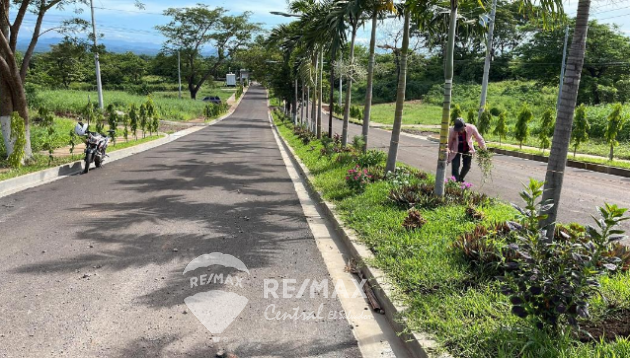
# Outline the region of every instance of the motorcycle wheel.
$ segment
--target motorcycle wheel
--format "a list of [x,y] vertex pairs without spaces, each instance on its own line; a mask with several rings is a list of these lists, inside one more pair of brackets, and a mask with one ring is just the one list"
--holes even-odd
[[85,159],[85,166],[83,172],[85,174],[89,172],[89,169],[91,164],[93,160],[93,154],[87,153]]
[[102,157],[100,156],[96,156],[94,159],[95,164],[96,168],[100,168],[102,165]]

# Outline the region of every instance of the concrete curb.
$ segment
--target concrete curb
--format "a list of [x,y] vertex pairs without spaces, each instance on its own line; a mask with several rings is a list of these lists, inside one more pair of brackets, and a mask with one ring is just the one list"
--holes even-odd
[[[4,197],[35,187],[42,185],[73,175],[81,173],[83,169],[83,160],[74,162],[9,179],[0,182],[0,198]],[[184,130],[168,135],[163,138],[124,149],[114,151],[108,154],[107,163],[119,160],[154,148],[171,142],[209,126],[216,124],[232,115],[236,110],[242,101],[247,90],[246,89],[242,96],[226,114],[216,119],[205,124],[194,125]]]
[[396,300],[394,287],[382,271],[369,265],[374,256],[371,250],[360,241],[356,233],[347,227],[335,210],[335,205],[324,200],[321,193],[316,190],[311,173],[298,157],[292,148],[282,136],[274,123],[273,128],[300,174],[305,180],[310,195],[320,204],[326,215],[334,225],[339,236],[343,241],[352,257],[354,258],[363,274],[368,280],[385,313],[390,324],[409,352],[414,357],[429,357],[430,353],[438,352],[438,345],[428,334],[410,331],[407,326],[404,314],[407,308],[401,301]]
[[[571,160],[567,160],[567,166],[569,167],[581,169],[625,177],[630,177],[630,170],[626,169],[597,164]],[[548,156],[524,153],[517,151],[489,147],[489,149],[495,153],[529,160],[547,163],[548,161]]]

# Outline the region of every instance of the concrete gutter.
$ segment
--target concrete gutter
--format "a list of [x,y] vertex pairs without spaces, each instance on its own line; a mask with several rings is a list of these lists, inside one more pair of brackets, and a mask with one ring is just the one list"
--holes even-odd
[[[69,176],[78,174],[83,171],[83,161],[81,160],[17,177],[5,180],[0,182],[0,198],[8,196],[24,190],[52,182]],[[106,163],[113,162],[154,148],[171,142],[209,126],[213,125],[231,116],[238,107],[244,97],[245,91],[242,97],[232,106],[229,112],[219,118],[204,124],[195,125],[181,131],[166,136],[160,139],[119,150],[109,153]]]
[[439,350],[439,344],[433,340],[429,334],[410,331],[406,324],[407,322],[405,315],[407,308],[401,301],[396,299],[396,292],[394,287],[382,270],[373,267],[369,265],[374,258],[372,251],[363,243],[359,239],[355,231],[347,227],[335,209],[335,205],[325,200],[314,185],[314,179],[310,172],[287,142],[282,136],[274,123],[273,129],[281,140],[285,149],[290,155],[292,161],[307,184],[309,193],[314,200],[320,204],[325,214],[333,224],[338,235],[342,240],[363,274],[368,280],[381,306],[384,310],[389,323],[403,343],[410,354],[414,357],[429,357],[429,355],[449,356]]
[[[630,177],[630,170],[626,169],[597,164],[571,160],[567,160],[567,166],[569,167],[587,170],[597,172],[626,177]],[[547,163],[549,159],[547,156],[524,153],[517,151],[489,147],[490,150],[495,153],[524,159]]]

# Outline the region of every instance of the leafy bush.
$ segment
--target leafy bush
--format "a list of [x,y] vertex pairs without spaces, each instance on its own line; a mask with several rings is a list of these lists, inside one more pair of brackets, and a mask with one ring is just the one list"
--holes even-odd
[[578,326],[578,318],[590,318],[588,300],[599,292],[599,276],[609,270],[617,270],[620,260],[606,255],[615,242],[622,239],[623,230],[614,229],[624,220],[625,209],[621,209],[614,205],[607,205],[598,209],[602,218],[597,224],[598,229],[587,226],[588,241],[574,243],[547,237],[546,231],[539,228],[539,222],[547,217],[543,213],[554,205],[539,201],[544,183],[532,179],[521,195],[526,204],[525,209],[515,206],[520,213],[519,223],[509,223],[514,231],[514,242],[509,245],[509,249],[517,253],[518,258],[505,263],[507,269],[512,270],[499,279],[503,282],[502,291],[505,295],[509,295],[513,314],[522,318],[533,317],[538,328],[547,328],[553,331],[561,330],[565,322],[573,326]]
[[366,152],[361,154],[357,159],[358,164],[363,168],[372,167],[382,163],[386,160],[387,156],[385,152],[378,150],[369,150]]
[[413,176],[410,172],[405,169],[397,166],[394,172],[388,172],[385,176],[386,181],[388,181],[391,186],[395,187],[406,186],[411,184],[413,180]]
[[358,165],[356,165],[355,168],[348,170],[346,178],[345,177],[346,182],[351,189],[359,191],[363,190],[370,181],[372,177],[369,173],[367,169],[363,169]]
[[427,196],[421,193],[418,185],[403,185],[401,186],[397,186],[391,189],[389,194],[388,199],[393,202],[399,207],[404,209],[408,209],[413,208],[417,204],[423,201]]
[[25,126],[24,120],[17,112],[13,112],[11,116],[11,140],[13,143],[13,150],[8,159],[9,166],[15,168],[20,168],[24,159],[25,155],[25,147],[26,143]]
[[451,246],[454,249],[459,250],[466,260],[483,273],[495,275],[502,269],[503,260],[505,256],[503,252],[506,237],[510,231],[509,227],[504,223],[490,226],[478,225],[471,231],[466,233],[455,240]]

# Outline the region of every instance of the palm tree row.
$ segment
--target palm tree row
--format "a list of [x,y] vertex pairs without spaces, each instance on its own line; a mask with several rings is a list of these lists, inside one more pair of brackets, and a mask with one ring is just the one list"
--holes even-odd
[[[419,32],[435,35],[441,42],[444,59],[444,96],[435,189],[437,195],[444,196],[444,181],[446,173],[447,143],[450,121],[451,98],[453,82],[453,64],[455,41],[468,36],[485,36],[487,23],[478,21],[489,9],[490,1],[478,0],[431,0],[425,1],[407,0],[397,4],[392,0],[326,0],[318,2],[311,0],[290,1],[290,11],[302,16],[293,29],[295,47],[285,46],[282,51],[288,52],[287,58],[309,59],[310,70],[315,65],[323,66],[321,55],[325,53],[332,63],[342,51],[349,33],[349,57],[345,60],[351,70],[354,66],[354,47],[358,28],[368,19],[372,22],[362,135],[365,141],[364,152],[368,146],[374,67],[374,57],[378,22],[388,14],[394,14],[404,18],[404,33],[394,122],[386,170],[393,171],[396,163],[405,97],[408,45],[412,27]],[[545,199],[557,205],[547,210],[549,217],[544,223],[552,228],[556,218],[562,185],[563,174],[570,142],[573,118],[584,57],[590,4],[590,0],[579,0],[576,27],[567,63],[562,96],[559,104],[556,125],[546,179]],[[562,0],[518,0],[521,10],[545,29],[560,25],[564,19]],[[343,146],[348,143],[348,127],[352,94],[353,77],[351,72],[347,78],[342,137]],[[294,70],[292,74],[321,96],[321,81],[312,75],[314,71],[302,69],[298,72]],[[333,97],[334,67],[330,65],[330,104],[333,109]],[[321,136],[321,117],[316,117],[317,135]],[[458,14],[461,8],[468,18]],[[319,89],[314,86],[319,80]],[[332,111],[328,121],[332,122]],[[328,135],[332,135],[331,124]]]

